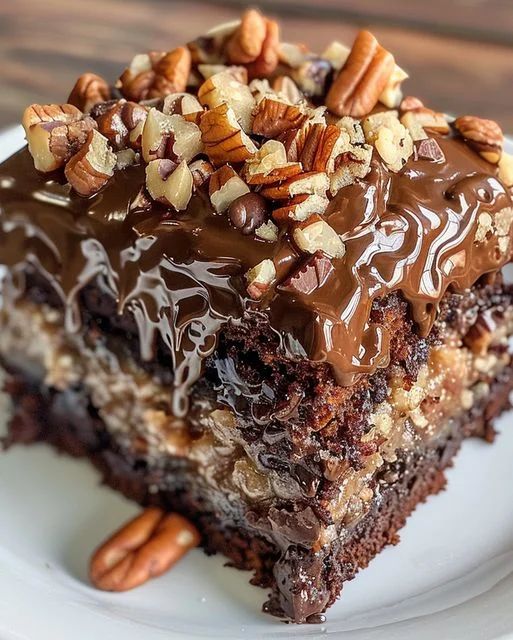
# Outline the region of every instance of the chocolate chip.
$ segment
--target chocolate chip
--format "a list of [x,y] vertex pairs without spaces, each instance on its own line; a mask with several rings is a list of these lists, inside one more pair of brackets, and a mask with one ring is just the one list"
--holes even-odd
[[279,286],[280,290],[296,293],[310,294],[323,285],[333,271],[333,266],[329,257],[319,251],[308,259]]
[[228,210],[228,214],[233,226],[241,231],[243,235],[250,235],[259,227],[267,221],[268,215],[267,201],[261,195],[251,192],[243,195],[234,200]]
[[428,138],[421,141],[418,145],[416,151],[417,157],[418,159],[431,160],[437,162],[445,162],[445,156],[442,150],[435,139],[431,138]]

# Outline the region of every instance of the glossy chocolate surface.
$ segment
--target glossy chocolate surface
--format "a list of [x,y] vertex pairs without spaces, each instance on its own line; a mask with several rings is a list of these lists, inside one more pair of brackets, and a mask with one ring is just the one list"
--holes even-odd
[[[340,191],[331,203],[325,217],[345,241],[345,257],[333,260],[316,289],[305,292],[283,285],[308,259],[296,249],[288,233],[283,230],[277,243],[267,242],[234,229],[227,214],[214,214],[205,196],[194,196],[186,212],[177,214],[158,207],[148,212],[129,208],[145,179],[142,166],[120,170],[101,192],[88,200],[73,194],[60,177],[38,175],[25,148],[0,166],[0,262],[9,266],[14,273],[29,264],[35,266],[53,285],[65,304],[68,331],[80,327],[80,288],[94,279],[116,299],[119,313],[132,312],[140,332],[142,357],[150,360],[158,332],[173,355],[175,366],[175,414],[186,412],[188,387],[200,376],[202,359],[215,348],[217,334],[225,322],[256,312],[267,314],[271,325],[281,336],[283,354],[331,364],[339,384],[349,385],[360,375],[387,365],[389,337],[381,326],[369,322],[373,299],[398,289],[409,303],[420,333],[427,335],[436,317],[438,303],[449,286],[459,289],[469,288],[481,275],[496,270],[509,260],[511,251],[507,238],[489,232],[480,242],[475,240],[481,214],[492,216],[513,206],[511,193],[498,180],[495,169],[459,140],[437,138],[446,161],[413,157],[398,174],[389,171],[375,158],[368,177]],[[277,271],[277,282],[259,303],[249,300],[243,273],[265,258],[273,258]]]

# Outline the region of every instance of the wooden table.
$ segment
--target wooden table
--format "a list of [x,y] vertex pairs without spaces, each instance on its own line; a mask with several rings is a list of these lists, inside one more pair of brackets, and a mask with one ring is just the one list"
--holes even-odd
[[[456,114],[473,113],[497,119],[506,131],[513,132],[513,2],[508,0],[317,0],[262,0],[257,4],[283,21],[283,40],[307,42],[313,50],[321,50],[332,39],[351,42],[358,27],[368,26],[411,74],[406,91],[421,97],[431,106]],[[151,48],[164,49],[186,41],[217,23],[235,18],[246,1],[230,0],[219,2],[146,0],[1,0],[0,9],[0,127],[18,122],[24,106],[32,102],[63,101],[80,72],[91,70],[113,80],[135,53]]]

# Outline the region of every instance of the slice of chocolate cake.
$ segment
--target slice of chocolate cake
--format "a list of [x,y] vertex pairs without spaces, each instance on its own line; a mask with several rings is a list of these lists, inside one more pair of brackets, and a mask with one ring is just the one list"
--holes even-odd
[[513,371],[507,340],[513,331],[512,289],[503,283],[500,270],[512,257],[513,159],[503,152],[503,135],[496,123],[468,116],[453,120],[400,93],[404,72],[368,31],[358,34],[351,50],[333,42],[320,57],[301,45],[280,43],[277,24],[250,9],[239,22],[224,26],[181,48],[136,56],[113,88],[92,73],[80,77],[66,105],[31,105],[23,115],[28,145],[0,167],[0,262],[7,267],[0,320],[0,357],[14,409],[7,444],[42,439],[71,454],[89,456],[110,485],[139,502],[179,511],[198,525],[206,551],[224,553],[233,565],[253,571],[253,581],[272,592],[265,609],[298,622],[313,621],[337,598],[343,585],[387,544],[397,542],[397,532],[418,503],[444,486],[444,472],[465,436],[493,439],[492,419],[507,406]]

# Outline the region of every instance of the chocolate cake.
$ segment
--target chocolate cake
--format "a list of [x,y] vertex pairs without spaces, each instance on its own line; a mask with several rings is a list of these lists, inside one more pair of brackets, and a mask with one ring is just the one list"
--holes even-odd
[[512,288],[504,283],[500,271],[512,255],[513,158],[503,151],[503,136],[498,124],[472,116],[449,118],[400,93],[406,74],[368,31],[359,33],[351,49],[334,41],[320,56],[299,45],[281,42],[277,23],[249,9],[238,22],[222,26],[182,48],[137,55],[113,87],[90,72],[79,78],[65,105],[30,105],[23,117],[28,145],[0,166],[0,262],[5,266],[0,323],[0,357],[13,407],[7,444],[45,440],[69,454],[89,457],[110,485],[138,502],[180,512],[198,526],[205,551],[225,553],[232,565],[253,571],[252,581],[271,593],[264,609],[297,622],[314,621],[335,601],[344,585],[386,545],[398,541],[398,531],[417,504],[444,486],[444,472],[466,436],[494,439],[492,421],[507,405],[513,374],[508,338],[513,331]]

